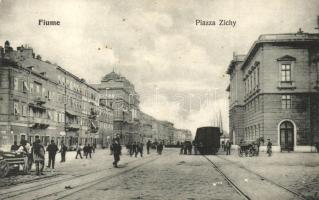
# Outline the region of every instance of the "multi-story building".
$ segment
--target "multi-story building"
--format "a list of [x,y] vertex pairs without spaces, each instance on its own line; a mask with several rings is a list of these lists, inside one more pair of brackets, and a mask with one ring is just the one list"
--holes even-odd
[[136,92],[133,84],[124,77],[118,74],[113,71],[103,77],[100,84],[91,84],[100,91],[100,93],[106,96],[106,100],[111,107],[114,111],[114,120],[113,125],[114,135],[119,135],[122,143],[126,143],[141,140],[140,132],[139,111],[139,96]]
[[[15,141],[19,142],[23,138],[33,143],[35,136],[39,136],[43,143],[47,145],[53,138],[59,145],[62,140],[68,145],[88,142],[92,144],[101,144],[99,133],[99,124],[109,124],[106,126],[112,129],[113,119],[111,109],[106,106],[99,106],[99,100],[100,94],[95,88],[87,84],[84,80],[77,77],[56,64],[52,64],[48,61],[42,61],[40,56],[35,56],[32,48],[20,46],[15,51],[6,40],[4,48],[0,47],[1,56],[0,61],[0,139],[0,148],[8,148]],[[104,118],[99,117],[98,112],[100,108],[110,117]]]
[[271,34],[261,35],[251,48],[245,58],[241,56],[235,56],[228,68],[227,72],[230,76],[230,85],[228,89],[230,93],[230,138],[237,145],[241,139],[247,141],[255,140],[259,137],[266,139],[271,139],[275,150],[304,151],[311,151],[314,143],[319,141],[319,44],[319,34],[311,34],[300,31],[298,33],[282,34]]

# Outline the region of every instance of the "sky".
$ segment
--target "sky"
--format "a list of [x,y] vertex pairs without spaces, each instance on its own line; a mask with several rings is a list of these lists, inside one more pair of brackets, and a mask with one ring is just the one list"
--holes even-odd
[[[114,70],[129,79],[135,86],[136,91],[140,94],[140,110],[161,120],[167,120],[173,122],[177,128],[189,129],[194,133],[197,127],[217,124],[218,118],[222,115],[223,129],[228,130],[228,96],[226,89],[229,83],[229,76],[225,73],[234,53],[241,54],[246,54],[253,43],[261,34],[274,33],[287,33],[296,32],[300,28],[306,32],[316,32],[317,16],[319,12],[319,0],[230,0],[226,1],[222,0],[129,0],[125,1],[109,0],[0,0],[0,46],[8,39],[13,47],[27,44],[33,48],[36,54],[40,54],[43,60],[48,60],[59,65],[90,83],[99,83],[104,75]],[[38,26],[39,18],[50,21],[57,20],[61,22],[61,26]],[[195,20],[203,20],[216,21],[216,26],[196,26]],[[236,26],[218,26],[219,19],[236,21]]]

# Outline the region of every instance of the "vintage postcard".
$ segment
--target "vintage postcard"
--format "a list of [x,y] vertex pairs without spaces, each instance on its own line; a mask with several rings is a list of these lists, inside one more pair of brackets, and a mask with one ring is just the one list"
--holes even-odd
[[0,199],[111,199],[183,200],[216,199],[281,199],[319,199],[319,0],[121,0],[0,0]]

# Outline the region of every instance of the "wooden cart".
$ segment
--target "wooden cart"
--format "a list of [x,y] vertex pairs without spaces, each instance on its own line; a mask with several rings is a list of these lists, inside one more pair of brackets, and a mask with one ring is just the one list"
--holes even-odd
[[11,170],[15,169],[22,170],[24,174],[28,174],[30,170],[29,167],[28,160],[28,156],[25,154],[18,154],[10,152],[0,152],[0,177],[6,177],[10,170]]

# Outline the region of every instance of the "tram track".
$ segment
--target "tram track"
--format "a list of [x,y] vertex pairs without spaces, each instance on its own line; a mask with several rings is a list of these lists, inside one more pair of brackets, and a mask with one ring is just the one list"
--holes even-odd
[[[1,200],[16,198],[33,192],[37,192],[41,190],[41,189],[45,189],[58,184],[64,182],[75,180],[84,177],[82,178],[92,175],[100,173],[104,171],[108,171],[110,169],[100,169],[102,170],[92,171],[89,173],[85,173],[77,175],[70,177],[59,179],[49,182],[45,183],[41,183],[41,181],[37,181],[41,184],[39,184],[29,187],[21,189],[14,190],[2,193],[0,193],[0,199],[3,199]],[[157,158],[152,159],[146,163],[139,164],[138,166],[125,170],[119,173],[117,173],[113,175],[103,177],[78,186],[72,187],[72,191],[77,188],[81,187],[82,188],[82,185],[85,185],[85,187],[89,187],[87,185],[93,184],[92,186],[96,184],[94,184],[98,179],[100,183],[106,179],[109,179],[128,172],[133,170],[141,166],[150,162],[154,161],[160,157],[155,157]],[[56,195],[56,194],[65,192],[66,191],[63,187],[63,190],[49,194],[41,196],[42,197],[32,198],[35,199],[40,199]],[[133,161],[127,163],[130,164],[140,161],[138,160]],[[77,189],[77,190],[72,193],[74,193],[80,190],[82,190],[81,189]]]
[[283,189],[292,194],[303,200],[306,200],[307,198],[301,194],[292,190],[287,188],[284,186],[269,179],[249,169],[242,165],[238,164],[237,163],[224,158],[221,158],[223,157],[217,155],[217,157],[230,163],[234,164],[250,173],[251,173],[257,176],[262,180],[269,182],[271,184]]
[[222,175],[227,182],[231,185],[240,196],[247,200],[251,200],[251,198],[236,185],[226,174],[222,172],[218,166],[206,156],[204,155],[202,155],[214,168],[218,173]]
[[[86,189],[104,181],[108,181],[108,180],[121,175],[127,173],[143,166],[160,158],[161,157],[147,157],[148,160],[128,169],[112,175],[105,176],[76,185],[72,185],[70,189],[60,188],[59,190],[51,192],[31,198],[32,200],[39,199],[62,199],[82,190],[82,189]],[[80,178],[100,173],[104,171],[108,171],[110,169],[101,169],[103,170],[94,171],[90,173],[83,174],[70,177],[43,184],[36,185],[23,189],[16,190],[3,193],[0,193],[0,199],[19,199],[29,194],[33,196],[39,192],[39,191],[44,190],[50,189],[50,187],[54,188],[56,186],[60,183],[68,181],[75,181]],[[129,162],[128,164],[132,164],[140,161],[140,159]]]

